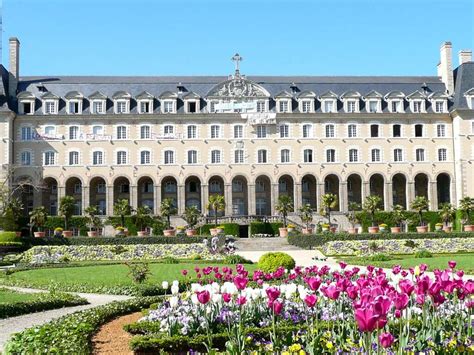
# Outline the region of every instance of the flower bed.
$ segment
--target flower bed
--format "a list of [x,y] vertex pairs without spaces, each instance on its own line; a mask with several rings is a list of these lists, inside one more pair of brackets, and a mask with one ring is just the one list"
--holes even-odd
[[455,263],[451,262],[448,269],[435,272],[434,278],[423,273],[427,269],[423,265],[411,274],[404,270],[394,269],[394,273],[401,273],[399,282],[391,283],[382,269],[368,268],[367,274],[359,275],[359,268],[346,269],[346,265],[341,264],[343,272],[330,272],[329,267],[296,268],[288,274],[281,268],[271,274],[256,271],[251,279],[242,264],[234,270],[227,268],[214,268],[201,284],[193,284],[186,293],[180,295],[178,282],[174,282],[168,298],[135,324],[125,328],[136,335],[130,344],[135,353],[186,352],[193,350],[210,352],[212,348],[234,354],[255,351],[259,353],[297,353],[302,352],[316,354],[333,353],[337,350],[347,353],[407,353],[425,351],[429,353],[462,353],[474,351],[471,318],[474,306],[474,280],[463,280],[463,271],[455,271]]
[[395,240],[369,240],[347,241],[330,241],[322,245],[320,249],[324,255],[329,256],[349,255],[360,256],[370,255],[375,253],[398,254],[410,254],[422,250],[426,250],[432,253],[456,253],[461,251],[466,252],[474,251],[474,238],[469,238],[465,239],[459,238],[443,238],[441,239],[417,239],[413,240],[409,239]]
[[109,245],[87,246],[36,246],[28,250],[22,254],[21,262],[33,264],[47,264],[74,261],[113,260],[143,260],[160,259],[168,257],[183,259],[188,259],[199,258],[209,260],[219,260],[223,257],[218,254],[211,254],[206,246],[202,244],[184,244],[162,245],[119,245],[113,246]]

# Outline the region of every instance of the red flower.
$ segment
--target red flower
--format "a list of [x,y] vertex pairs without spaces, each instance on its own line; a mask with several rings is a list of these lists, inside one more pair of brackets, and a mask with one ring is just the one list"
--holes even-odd
[[238,275],[234,277],[234,284],[237,288],[238,290],[242,290],[246,288],[248,281],[247,277],[243,277],[243,276]]
[[244,305],[247,301],[246,297],[244,296],[239,296],[236,301],[236,304],[240,306]]
[[384,333],[380,334],[379,338],[380,344],[381,344],[383,348],[389,348],[393,343],[395,339],[392,334],[387,332],[388,333]]
[[210,299],[210,295],[209,291],[205,290],[204,291],[198,292],[197,291],[197,295],[198,301],[202,304],[206,304],[208,303]]
[[457,263],[458,262],[454,261],[450,260],[452,261],[448,261],[448,266],[452,269],[454,269],[456,267]]
[[269,301],[268,303],[268,307],[277,315],[279,315],[282,311],[283,307],[283,303],[279,301],[275,300],[276,301]]
[[222,296],[225,303],[229,303],[230,302],[232,297],[231,298],[231,294],[227,293],[223,293]]
[[307,307],[311,308],[314,307],[318,299],[318,297],[313,294],[309,294],[305,297],[304,302],[306,303]]
[[278,288],[274,287],[270,287],[266,289],[266,293],[270,303],[274,301],[280,296],[280,292]]
[[183,276],[186,276],[188,274],[188,270],[185,269],[184,268],[181,272]]

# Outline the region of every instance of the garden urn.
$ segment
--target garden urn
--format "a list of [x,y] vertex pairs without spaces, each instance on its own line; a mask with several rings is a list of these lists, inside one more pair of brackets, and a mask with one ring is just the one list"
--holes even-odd
[[62,232],[62,236],[65,237],[72,237],[72,231],[66,230],[65,230]]
[[377,234],[379,231],[379,227],[377,226],[371,226],[373,227],[368,227],[368,232],[371,234]]
[[443,231],[448,233],[452,231],[452,227],[450,226],[444,226],[443,229]]
[[416,228],[418,233],[427,233],[428,231],[428,226],[417,226]]
[[176,230],[174,229],[167,229],[163,231],[164,236],[175,236]]
[[41,232],[37,231],[39,232],[34,232],[34,237],[36,238],[40,238],[45,237],[45,232]]
[[148,235],[148,231],[144,230],[145,231],[137,231],[137,236],[142,237],[146,236]]
[[347,232],[350,234],[357,234],[358,232],[358,228],[354,227],[355,228],[348,228]]
[[88,231],[87,233],[88,237],[97,237],[98,233],[97,231]]
[[288,228],[279,228],[279,231],[280,237],[287,237],[288,235]]
[[465,225],[464,227],[464,231],[467,232],[473,232],[474,230],[474,225]]
[[197,230],[195,229],[187,229],[186,231],[186,235],[189,236],[196,236],[197,234]]
[[397,227],[391,227],[391,233],[396,234],[401,233],[401,227],[395,226]]
[[307,235],[309,235],[313,233],[313,228],[302,228],[302,234]]

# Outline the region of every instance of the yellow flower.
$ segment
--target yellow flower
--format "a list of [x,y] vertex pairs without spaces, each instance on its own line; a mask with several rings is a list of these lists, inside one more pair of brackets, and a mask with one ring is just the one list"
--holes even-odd
[[282,352],[282,355],[291,355],[290,352],[286,351]]
[[332,342],[328,342],[327,341],[326,346],[328,349],[332,349],[334,347]]
[[306,352],[304,350],[300,350],[298,354],[299,355],[306,355]]
[[457,351],[460,353],[464,353],[465,351],[465,347],[463,345],[459,345],[457,348]]
[[419,265],[417,265],[416,267],[415,265],[414,272],[415,276],[419,276],[421,271]]
[[456,344],[457,343],[455,339],[451,339],[451,340],[448,344],[449,347],[454,347]]
[[300,344],[294,344],[290,346],[289,347],[289,351],[293,353],[293,352],[297,352],[302,349],[302,348]]

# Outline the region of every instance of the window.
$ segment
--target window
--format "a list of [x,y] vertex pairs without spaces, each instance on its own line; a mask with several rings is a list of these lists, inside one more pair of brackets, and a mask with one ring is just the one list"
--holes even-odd
[[44,133],[47,138],[55,136],[56,130],[55,126],[46,126],[44,129]]
[[378,101],[374,100],[369,100],[368,104],[369,108],[368,112],[369,111],[371,113],[376,113],[378,110]]
[[357,137],[357,125],[353,124],[349,124],[348,127],[348,136],[349,138],[353,138]]
[[265,192],[265,182],[261,180],[257,180],[256,183],[256,192]]
[[68,113],[71,114],[76,114],[80,113],[79,110],[79,102],[77,101],[69,101],[68,104]]
[[356,149],[350,149],[349,152],[349,162],[358,162],[358,150]]
[[403,160],[403,153],[402,149],[396,148],[398,149],[394,149],[394,161],[397,162],[402,162]]
[[172,138],[174,135],[174,126],[170,125],[165,125],[163,131],[164,129],[164,133],[165,137],[170,138]]
[[46,101],[45,104],[45,114],[53,114],[57,113],[56,110],[56,102],[52,101]]
[[392,127],[392,136],[395,137],[401,137],[401,125],[399,124],[394,124]]
[[140,164],[145,165],[150,164],[151,162],[151,152],[149,151],[141,151],[140,154]]
[[444,108],[444,102],[442,101],[436,101],[435,104],[435,112],[438,113],[443,113],[445,111]]
[[312,163],[313,161],[313,150],[311,149],[305,149],[303,153],[304,163]]
[[94,151],[93,154],[92,164],[95,165],[103,165],[104,162],[103,157],[103,152],[101,151]]
[[215,105],[216,107],[216,102],[214,101],[210,101],[209,106],[209,112],[214,113],[216,112]]
[[423,125],[421,124],[416,124],[415,127],[415,137],[423,137]]
[[101,182],[97,184],[97,188],[96,191],[99,195],[100,194],[106,193],[106,184]]
[[173,108],[173,102],[171,101],[164,101],[163,106],[164,104],[163,108],[163,112],[166,113],[172,113],[174,111]]
[[259,149],[257,153],[257,162],[260,163],[267,163],[267,150],[263,149]]
[[371,150],[371,161],[374,162],[380,162],[381,158],[381,153],[380,149],[376,148]]
[[150,101],[140,101],[139,107],[140,109],[140,113],[151,113],[151,105]]
[[257,112],[265,112],[266,104],[265,106],[265,101],[258,101],[257,104]]
[[283,113],[288,112],[289,112],[289,101],[287,100],[280,100],[279,103],[279,112]]
[[379,125],[377,124],[372,124],[370,127],[370,131],[371,137],[379,137]]
[[310,124],[304,124],[302,128],[303,138],[311,138],[312,136],[312,125]]
[[187,163],[190,164],[197,164],[197,151],[195,150],[189,150],[187,153]]
[[416,160],[417,162],[421,162],[425,161],[425,153],[424,149],[420,148],[419,148],[417,149],[416,150]]
[[221,162],[221,151],[219,150],[212,150],[211,153],[211,163],[214,164],[220,164]]
[[197,103],[194,101],[189,101],[187,104],[187,112],[190,113],[196,113],[197,111]]
[[325,113],[329,113],[334,112],[334,101],[332,100],[325,100],[324,103],[323,108],[324,106],[324,111]]
[[130,185],[128,183],[124,183],[124,184],[119,185],[120,193],[129,193],[130,189]]
[[241,125],[237,125],[235,126],[234,127],[234,135],[233,133],[234,138],[238,139],[243,138],[243,126]]
[[117,165],[126,165],[127,163],[127,152],[125,151],[118,151],[117,154]]
[[352,100],[347,102],[347,111],[348,113],[352,113],[356,112],[356,101],[355,101]]
[[46,166],[50,166],[55,165],[55,152],[49,151],[44,153],[44,165]]
[[290,161],[290,150],[288,149],[282,149],[280,155],[280,162],[283,163],[289,163]]
[[187,138],[190,139],[196,139],[197,137],[197,127],[195,125],[191,125],[187,127]]
[[419,113],[421,112],[422,102],[420,101],[413,101],[412,105],[413,109],[414,114],[415,113]]
[[22,105],[23,110],[23,114],[32,114],[33,112],[32,107],[33,109],[33,106],[31,102],[23,102]]
[[168,150],[167,149],[164,153],[164,164],[173,164],[175,163],[174,156],[174,151]]
[[307,113],[311,112],[311,101],[307,100],[303,100],[305,101],[302,101],[302,111],[303,113]]
[[392,102],[391,100],[391,112],[393,113],[397,113],[401,112],[401,101],[397,100],[393,100]]
[[104,106],[104,102],[102,101],[93,101],[92,104],[92,110],[94,114],[100,114],[105,113]]
[[283,124],[279,126],[280,139],[281,138],[288,138],[289,136],[289,125],[287,124]]
[[116,137],[118,140],[122,140],[127,139],[127,131],[126,126],[118,126],[116,129]]
[[244,190],[244,186],[242,181],[238,180],[234,180],[232,183],[232,192],[243,192]]
[[79,127],[77,126],[73,126],[69,127],[69,139],[71,140],[75,140],[79,139]]
[[334,149],[330,149],[326,150],[326,162],[330,163],[335,162],[335,153],[336,153]]
[[32,165],[31,164],[31,153],[29,151],[25,151],[21,153],[21,165],[26,166]]
[[147,125],[140,127],[140,139],[150,139],[151,137],[151,127]]
[[96,136],[102,136],[103,134],[103,126],[93,126],[92,129],[92,134]]
[[211,138],[214,139],[220,138],[221,133],[220,126],[216,125],[211,125]]
[[177,191],[177,187],[176,182],[172,181],[166,181],[164,190],[165,190],[166,193],[173,193]]
[[446,126],[443,124],[438,124],[437,127],[437,137],[445,137],[446,135]]
[[330,124],[327,124],[325,130],[326,136],[327,138],[331,138],[335,137],[335,129],[334,125]]
[[218,193],[222,191],[221,187],[221,183],[218,181],[214,181],[216,180],[210,182],[209,189],[211,193]]
[[266,138],[267,134],[267,127],[263,125],[258,125],[256,128],[257,139],[258,138]]
[[79,165],[79,152],[75,151],[71,152],[69,152],[69,165]]
[[117,101],[116,104],[116,113],[119,114],[127,113],[127,102],[125,101]]
[[244,151],[240,149],[234,151],[234,163],[239,164],[244,163]]
[[21,130],[21,140],[26,141],[32,140],[32,128],[30,127],[22,127]]
[[447,159],[447,149],[445,148],[441,148],[439,149],[438,150],[438,161],[446,161]]

